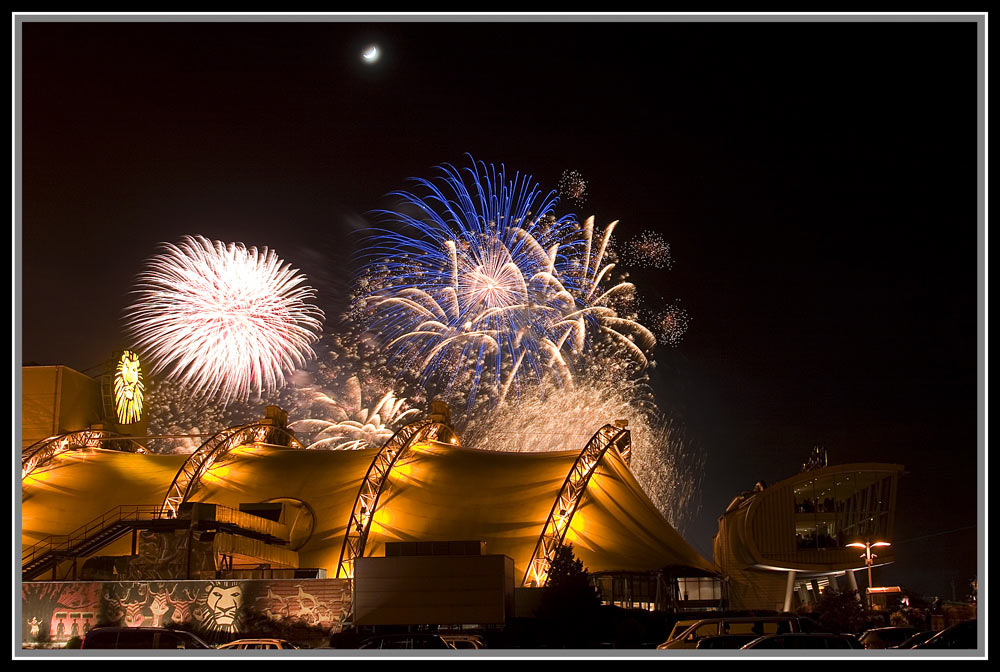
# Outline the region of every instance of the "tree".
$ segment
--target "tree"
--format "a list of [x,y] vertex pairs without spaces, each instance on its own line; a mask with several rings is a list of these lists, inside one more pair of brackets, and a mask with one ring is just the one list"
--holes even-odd
[[571,543],[559,547],[550,565],[545,595],[540,606],[539,618],[546,631],[550,645],[574,648],[585,648],[595,642],[597,618],[600,607],[599,598],[589,582],[589,574],[581,560],[575,557]]
[[816,604],[812,614],[827,631],[837,633],[860,632],[866,628],[869,618],[864,606],[858,598],[856,591],[849,590],[842,592],[828,591],[824,592]]

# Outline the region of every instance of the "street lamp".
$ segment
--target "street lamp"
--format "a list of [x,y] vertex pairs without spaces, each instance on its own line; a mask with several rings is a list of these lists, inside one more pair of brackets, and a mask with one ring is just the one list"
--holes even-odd
[[882,541],[872,542],[867,540],[864,542],[856,542],[848,544],[845,546],[865,549],[865,553],[859,557],[864,559],[868,573],[868,608],[872,609],[872,596],[871,592],[872,584],[872,567],[874,558],[879,557],[870,550],[875,547],[891,546],[891,543]]

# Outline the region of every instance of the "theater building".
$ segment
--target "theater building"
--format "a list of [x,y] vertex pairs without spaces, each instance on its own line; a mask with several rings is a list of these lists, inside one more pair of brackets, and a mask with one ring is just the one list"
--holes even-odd
[[530,615],[558,545],[569,543],[592,575],[605,603],[647,609],[722,606],[718,569],[698,554],[664,518],[642,490],[630,469],[631,441],[626,421],[600,426],[587,444],[567,451],[513,453],[466,449],[451,425],[448,407],[436,403],[425,417],[403,427],[381,448],[344,451],[306,450],[290,428],[286,412],[271,406],[259,421],[218,432],[190,454],[151,454],[146,451],[144,414],[108,418],[109,391],[123,388],[77,380],[82,374],[63,372],[62,381],[75,381],[72,389],[27,367],[23,376],[25,399],[32,395],[46,403],[25,404],[25,424],[57,432],[22,447],[22,596],[24,641],[66,639],[99,622],[137,625],[190,624],[197,631],[227,637],[250,633],[258,619],[292,619],[332,633],[348,625],[440,625],[500,627],[513,616]]

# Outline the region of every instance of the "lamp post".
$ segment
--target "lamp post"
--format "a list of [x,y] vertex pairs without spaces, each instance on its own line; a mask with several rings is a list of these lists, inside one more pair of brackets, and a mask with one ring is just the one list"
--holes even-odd
[[890,546],[890,543],[881,541],[871,542],[869,539],[864,542],[856,542],[847,544],[847,547],[864,548],[866,553],[858,557],[864,559],[868,574],[868,608],[872,609],[872,595],[871,591],[872,585],[872,567],[874,558],[879,557],[872,552],[872,548],[877,547]]

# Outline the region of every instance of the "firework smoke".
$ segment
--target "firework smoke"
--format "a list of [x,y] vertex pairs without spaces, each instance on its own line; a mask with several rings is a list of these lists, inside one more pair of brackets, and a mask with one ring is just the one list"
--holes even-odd
[[225,429],[242,426],[263,417],[264,411],[262,406],[236,403],[223,407],[191,396],[181,384],[163,380],[151,382],[147,391],[148,429],[150,435],[175,437],[148,440],[148,448],[155,453],[191,453],[213,435]]

